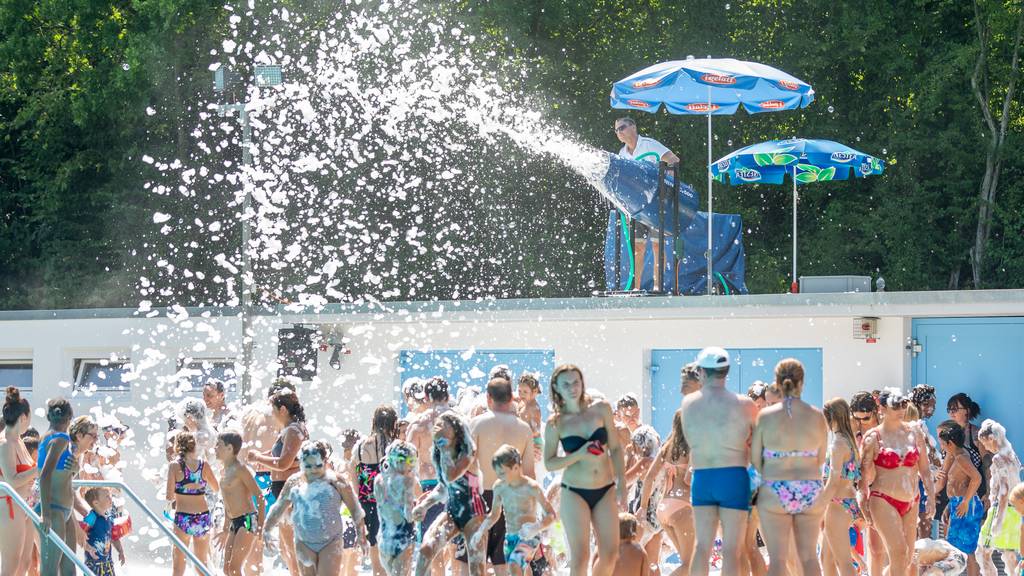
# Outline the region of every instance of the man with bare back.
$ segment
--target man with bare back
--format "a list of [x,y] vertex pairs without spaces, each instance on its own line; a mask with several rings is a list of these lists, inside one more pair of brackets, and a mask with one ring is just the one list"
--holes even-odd
[[696,544],[691,572],[695,576],[708,575],[710,557],[720,522],[722,526],[722,574],[738,574],[742,545],[751,504],[751,486],[747,469],[750,461],[749,447],[757,406],[747,397],[730,392],[725,386],[730,364],[729,353],[722,348],[712,347],[701,351],[696,361],[704,385],[700,390],[685,396],[682,405],[682,422],[685,435],[690,446],[693,475],[691,490],[691,501],[694,509]]

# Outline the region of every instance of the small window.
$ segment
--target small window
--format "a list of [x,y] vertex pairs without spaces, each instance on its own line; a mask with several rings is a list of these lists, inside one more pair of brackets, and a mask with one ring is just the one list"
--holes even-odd
[[234,392],[238,380],[236,362],[232,359],[192,359],[186,364],[182,360],[179,365],[179,374],[191,384],[191,392],[201,392],[206,383],[213,378],[223,382],[227,393]]
[[126,361],[103,359],[76,359],[74,368],[75,372],[75,391],[100,391],[104,392],[131,391],[132,365]]
[[4,389],[9,386],[13,386],[26,391],[31,391],[32,387],[32,365],[31,361],[25,360],[2,360],[0,363],[0,390]]

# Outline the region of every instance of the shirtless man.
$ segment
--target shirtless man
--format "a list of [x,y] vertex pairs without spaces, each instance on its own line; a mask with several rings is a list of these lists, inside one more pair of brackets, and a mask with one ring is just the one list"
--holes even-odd
[[748,397],[727,391],[726,382],[730,364],[729,353],[722,348],[712,347],[701,351],[696,361],[704,385],[700,390],[685,396],[682,405],[682,425],[691,450],[690,456],[693,472],[691,499],[694,510],[696,543],[691,573],[696,576],[707,576],[709,568],[709,561],[720,520],[723,534],[722,541],[723,574],[738,574],[742,547],[751,501],[750,481],[747,470],[750,461],[749,446],[757,407]]
[[227,431],[219,434],[215,449],[215,453],[223,468],[220,485],[225,511],[223,528],[216,537],[216,545],[224,550],[223,567],[226,576],[240,576],[244,574],[256,574],[255,566],[250,563],[247,571],[243,573],[243,566],[247,561],[255,542],[261,540],[261,533],[265,518],[265,501],[252,473],[237,457],[242,445],[242,438],[237,432]]
[[[474,418],[470,423],[470,430],[477,448],[477,455],[482,476],[483,497],[488,507],[492,507],[494,494],[493,489],[497,476],[492,464],[492,458],[502,445],[509,445],[523,455],[522,470],[526,476],[533,478],[535,473],[532,428],[515,415],[511,383],[505,379],[497,377],[490,380],[487,385],[487,404],[489,411]],[[503,552],[503,545],[506,531],[504,516],[500,516],[491,526],[487,542],[488,561],[492,564],[497,575],[507,574],[506,559]],[[460,555],[458,559],[462,563],[464,557]]]
[[[410,422],[405,439],[416,448],[418,454],[425,455],[417,459],[417,473],[422,491],[421,498],[425,497],[438,485],[437,474],[431,458],[427,456],[433,452],[433,431],[436,421],[440,415],[449,409],[449,394],[447,381],[439,377],[433,377],[423,384],[424,399],[422,412],[410,416]],[[419,528],[419,539],[422,539],[427,530],[444,510],[444,502],[433,505],[427,510]],[[444,554],[438,554],[431,567],[434,576],[441,576],[444,572]]]
[[[250,450],[260,453],[270,450],[274,444],[280,432],[280,427],[272,416],[269,402],[265,401],[252,404],[246,408],[241,417],[242,446],[237,456],[238,461],[246,462]],[[246,562],[245,574],[262,574],[264,538],[257,538]],[[254,464],[255,478],[260,489],[267,495],[270,487],[270,470],[261,465]],[[268,399],[282,388],[294,390],[295,386],[289,380],[279,379],[270,384],[267,395]]]

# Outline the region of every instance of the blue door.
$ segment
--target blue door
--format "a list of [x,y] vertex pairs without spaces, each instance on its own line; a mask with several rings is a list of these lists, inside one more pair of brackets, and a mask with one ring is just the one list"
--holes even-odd
[[[547,418],[548,392],[547,384],[554,367],[554,350],[480,350],[470,349],[466,350],[401,351],[399,368],[400,382],[412,377],[417,377],[425,379],[437,376],[444,378],[449,384],[450,395],[454,399],[460,390],[470,385],[480,386],[481,390],[485,389],[489,372],[495,366],[503,364],[508,365],[515,379],[525,372],[532,372],[538,374],[538,380],[541,386],[542,396],[538,400],[541,407],[543,418]],[[406,408],[403,403],[403,415]]]
[[[816,406],[822,406],[823,372],[822,350],[818,348],[729,348],[733,364],[727,382],[727,387],[737,393],[744,393],[754,381],[772,382],[774,378],[774,367],[781,359],[793,357],[802,362],[805,370],[804,400]],[[650,421],[663,438],[669,433],[674,413],[681,405],[680,376],[682,367],[696,358],[699,349],[657,349],[651,351],[651,414]]]
[[979,425],[984,418],[992,418],[1005,426],[1010,440],[1019,455],[1024,449],[1024,428],[1019,424],[1024,413],[1024,397],[1019,390],[1024,378],[1024,317],[1007,318],[942,318],[916,319],[912,321],[913,336],[921,347],[912,362],[912,384],[923,383],[936,387],[937,405],[936,413],[929,422],[931,429],[948,418],[945,410],[948,399],[957,392],[966,392],[981,408],[981,416],[973,422]]

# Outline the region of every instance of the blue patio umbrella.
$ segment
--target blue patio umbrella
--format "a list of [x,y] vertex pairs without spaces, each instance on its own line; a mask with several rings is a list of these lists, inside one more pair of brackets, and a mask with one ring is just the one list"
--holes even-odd
[[882,160],[833,141],[796,138],[763,142],[734,151],[711,165],[709,172],[715,179],[723,183],[727,177],[731,185],[754,184],[782,184],[788,174],[793,184],[793,240],[792,279],[794,290],[797,282],[797,184],[849,179],[851,174],[858,178],[881,174],[884,168]]
[[[666,62],[651,66],[615,83],[612,88],[610,99],[612,108],[637,110],[654,113],[663,107],[672,114],[706,115],[707,119],[708,164],[712,164],[712,115],[732,115],[742,106],[749,114],[804,108],[814,100],[814,92],[810,85],[784,72],[762,64],[731,59],[689,59]],[[712,174],[708,171],[708,215],[712,218]],[[711,294],[712,280],[712,259],[708,257],[707,292]],[[708,249],[711,254],[711,227],[709,227]]]

